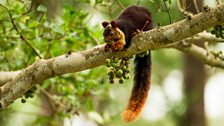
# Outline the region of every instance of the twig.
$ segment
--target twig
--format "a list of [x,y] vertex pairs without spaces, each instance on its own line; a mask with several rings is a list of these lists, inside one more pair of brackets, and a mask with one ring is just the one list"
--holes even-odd
[[96,44],[97,45],[101,44],[100,43],[96,37],[90,32],[89,31],[89,35],[93,40]]
[[109,4],[109,15],[111,19],[113,15],[113,11],[112,8],[115,2],[114,0],[113,2],[110,6]]
[[185,10],[186,10],[186,4],[185,0],[177,0],[177,5],[179,10],[182,12]]
[[195,0],[193,0],[194,6],[195,8],[197,13],[201,12],[200,11],[198,7],[197,1]]
[[145,31],[144,30],[147,26],[149,22],[150,21],[146,21],[146,22],[142,28],[141,31]]
[[65,108],[65,105],[62,103],[54,99],[52,95],[48,92],[45,90],[41,88],[40,87],[40,91],[47,97],[49,102],[50,102],[51,106],[51,108],[55,111],[57,106],[61,108]]
[[171,18],[171,16],[167,6],[165,0],[163,0],[164,5],[166,10],[165,10],[167,13],[169,17],[169,19],[170,25],[172,23]]
[[193,15],[193,13],[189,11],[186,10],[194,3],[192,3],[186,7],[186,2],[184,1],[178,0],[177,3],[178,8],[183,15],[185,16],[189,15]]
[[184,46],[180,44],[176,45],[175,48],[177,48],[177,49],[190,54],[194,56],[202,61],[207,64],[211,66],[222,68],[224,68],[224,60],[220,57],[219,57],[214,54],[209,52],[205,49],[200,47],[193,44],[192,44],[185,46]]
[[138,0],[136,4],[137,5],[139,5],[141,2],[141,0]]
[[35,47],[31,45],[28,41],[22,34],[21,32],[20,34],[20,32],[14,21],[11,13],[8,9],[8,7],[7,9],[4,5],[0,4],[1,7],[5,9],[8,13],[10,18],[10,20],[13,26],[17,33],[18,34],[19,34],[21,39],[29,46],[40,59],[42,59],[41,55],[40,55]]
[[125,7],[119,0],[115,0],[115,1],[121,9],[125,9]]
[[221,0],[216,0],[217,5],[220,5],[222,3]]
[[31,12],[34,4],[34,0],[32,0],[31,3],[30,7],[27,12],[25,12],[21,15],[25,15]]
[[51,49],[52,41],[48,41],[47,40],[48,44],[46,51],[46,56],[44,57],[48,58],[46,59],[51,58]]

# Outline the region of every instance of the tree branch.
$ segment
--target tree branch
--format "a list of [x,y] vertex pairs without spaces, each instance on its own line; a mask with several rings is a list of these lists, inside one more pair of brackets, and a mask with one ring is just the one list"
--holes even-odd
[[0,86],[1,86],[5,83],[17,76],[21,71],[20,70],[18,71],[14,71],[6,72],[0,71]]
[[219,5],[223,2],[221,0],[216,0],[217,5]]
[[[181,51],[188,52],[183,50],[186,50],[181,48],[187,48],[185,47],[189,48],[190,44],[200,42],[204,41],[202,42],[217,43],[224,43],[224,39],[214,37],[216,36],[211,34],[211,33],[204,32],[196,34],[192,37],[191,37],[181,40],[182,43],[181,44],[185,43],[185,44],[189,46],[179,45],[178,47],[177,43],[171,44],[167,46],[164,47],[175,48],[176,48]],[[12,79],[16,76],[21,72],[21,70],[19,71],[9,71],[11,72],[5,71],[0,71],[0,86],[1,86],[5,83],[11,79]],[[190,54],[194,55],[193,53]],[[209,53],[207,50],[206,51]],[[208,65],[210,65],[209,63]]]
[[185,46],[181,44],[177,44],[179,45],[175,45],[177,46],[175,47],[181,51],[188,53],[199,59],[203,62],[211,66],[215,67],[224,68],[224,62],[223,58],[220,57],[216,54],[211,53],[206,50],[205,49],[200,47],[193,44],[192,44]]
[[[98,66],[104,64],[106,58],[109,58],[114,55],[112,52],[104,53],[104,45],[101,45],[94,48],[85,51],[74,53],[64,55],[53,58],[47,60],[41,59],[37,61],[32,65],[26,68],[20,72],[17,76],[6,83],[0,87],[0,109],[3,110],[15,100],[23,95],[27,91],[37,84],[40,83],[49,78],[68,73],[76,72],[81,71],[86,69],[90,69]],[[166,47],[172,44],[177,43],[182,40],[186,38],[190,37],[209,28],[224,22],[224,5],[220,5],[220,6],[214,9],[210,9],[209,11],[200,13],[194,16],[190,19],[185,19],[170,25],[159,28],[156,28],[146,32],[141,32],[132,39],[132,45],[126,50],[120,51],[116,53],[116,57],[121,58],[127,57],[136,54],[143,52],[147,50],[152,49],[152,50]]]
[[210,34],[212,33],[203,32],[201,33],[200,33],[194,36],[189,38],[190,39],[192,39],[189,41],[193,40],[198,41],[202,41],[212,43],[223,43],[224,41],[224,39],[219,38],[215,37],[215,35]]

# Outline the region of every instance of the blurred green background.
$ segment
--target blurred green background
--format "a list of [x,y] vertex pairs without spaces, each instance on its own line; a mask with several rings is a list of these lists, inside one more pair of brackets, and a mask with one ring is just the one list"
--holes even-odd
[[[131,78],[123,84],[116,83],[111,85],[107,76],[108,69],[104,66],[75,73],[68,74],[49,79],[38,85],[38,89],[33,98],[27,98],[25,104],[21,103],[21,99],[19,99],[6,110],[0,112],[0,126],[105,126],[220,126],[224,125],[224,102],[222,98],[224,94],[223,78],[224,74],[223,70],[204,65],[198,60],[175,49],[170,48],[152,51],[152,84],[147,102],[139,119],[133,123],[127,124],[122,121],[120,115],[126,106],[130,95],[133,81],[133,76],[131,73]],[[34,49],[45,59],[63,55],[70,51],[82,51],[104,43],[102,34],[103,30],[101,22],[115,19],[124,7],[131,5],[140,5],[149,9],[153,17],[153,23],[154,27],[167,25],[171,22],[173,23],[185,18],[178,8],[176,0],[131,0],[127,1],[123,0],[0,0],[0,14],[0,71],[13,71],[20,70],[34,63],[38,58],[37,54],[33,51]],[[194,2],[203,3],[203,5],[199,4],[195,9],[200,11],[205,4],[211,7],[216,7],[216,0],[180,0],[186,3],[186,9],[195,13]],[[219,51],[224,49],[222,44],[209,45],[211,50]],[[131,70],[133,74],[133,64],[131,64]],[[26,44],[31,43],[32,48]],[[13,20],[16,26],[13,26],[12,21]],[[21,40],[22,35],[25,39]],[[170,17],[168,16],[169,11]]]

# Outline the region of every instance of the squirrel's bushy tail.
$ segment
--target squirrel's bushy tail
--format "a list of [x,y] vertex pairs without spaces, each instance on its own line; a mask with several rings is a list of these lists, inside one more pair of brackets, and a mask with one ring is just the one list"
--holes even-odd
[[134,84],[132,90],[131,96],[127,107],[125,111],[122,113],[122,117],[125,122],[130,122],[136,119],[140,114],[143,108],[148,95],[148,90],[149,92],[151,81],[150,83],[151,73],[151,55],[150,50],[148,55],[143,57],[143,58],[137,56],[137,54],[134,61],[135,63],[135,69]]

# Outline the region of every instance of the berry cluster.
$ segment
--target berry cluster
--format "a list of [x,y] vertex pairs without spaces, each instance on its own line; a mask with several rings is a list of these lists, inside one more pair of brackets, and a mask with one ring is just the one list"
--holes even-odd
[[113,59],[106,59],[106,65],[109,69],[110,67],[110,70],[108,74],[111,85],[112,84],[114,83],[114,79],[117,79],[115,78],[119,79],[119,83],[121,84],[123,83],[125,79],[129,79],[130,78],[129,69],[129,59],[131,58],[125,58],[120,60],[120,64],[119,61],[119,59],[115,58],[111,58]]
[[[35,97],[34,96],[34,94],[38,88],[36,87],[38,86],[35,86],[29,90],[25,93],[23,98],[21,100],[22,103],[26,103],[26,99],[31,98]],[[25,97],[25,98],[24,99],[24,97]]]
[[213,34],[218,38],[220,38],[224,39],[224,27],[221,25],[216,25],[212,31],[210,32]]

